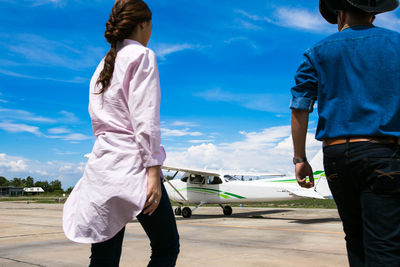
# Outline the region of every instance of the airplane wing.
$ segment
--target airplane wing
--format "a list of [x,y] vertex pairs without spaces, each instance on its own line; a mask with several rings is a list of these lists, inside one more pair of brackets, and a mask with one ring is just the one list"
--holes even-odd
[[316,192],[312,189],[307,190],[305,189],[292,189],[286,188],[284,189],[291,193],[297,196],[310,198],[321,199],[325,199],[323,196]]
[[160,167],[165,170],[172,171],[177,171],[186,172],[194,174],[202,175],[207,176],[220,176],[221,174],[217,172],[208,171],[204,170],[188,169],[184,168],[180,168],[165,166]]
[[259,177],[269,177],[273,176],[274,177],[278,176],[281,177],[286,176],[285,174],[273,173],[267,173],[249,172],[237,172],[231,171],[233,172],[227,172],[225,173],[234,176],[242,176]]
[[279,177],[285,176],[285,174],[273,173],[267,173],[247,172],[243,172],[227,171],[223,170],[219,171],[207,170],[202,170],[185,168],[181,168],[166,166],[162,166],[162,169],[166,170],[177,171],[187,172],[189,173],[202,175],[209,176],[222,176],[226,174],[233,176],[244,176],[257,177],[261,177],[270,176],[268,177],[274,176],[272,177],[281,176]]

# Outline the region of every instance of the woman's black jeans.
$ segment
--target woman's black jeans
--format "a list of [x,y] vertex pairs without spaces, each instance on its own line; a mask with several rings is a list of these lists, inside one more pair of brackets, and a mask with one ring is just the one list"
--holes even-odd
[[344,229],[349,262],[351,267],[378,266],[386,267],[393,266],[400,266],[400,159],[399,144],[383,144],[367,142],[358,142],[324,147],[324,161],[325,173],[342,221]]
[[[136,217],[141,224],[149,238],[152,251],[151,258],[148,267],[174,267],[179,253],[179,238],[175,218],[167,193],[163,184],[162,185],[162,197],[156,211],[150,216],[142,214],[142,213]],[[91,258],[90,267],[117,267],[119,264],[125,228],[124,228],[111,239],[102,243],[92,244],[91,249]]]

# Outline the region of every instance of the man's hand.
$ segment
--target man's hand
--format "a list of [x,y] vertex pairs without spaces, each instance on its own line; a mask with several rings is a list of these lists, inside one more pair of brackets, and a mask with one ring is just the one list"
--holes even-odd
[[[295,171],[296,179],[298,183],[301,187],[308,188],[310,188],[314,186],[314,181],[312,168],[308,162],[300,162],[302,163],[297,163],[295,166]],[[309,181],[308,182],[306,178],[307,176],[309,177]]]
[[148,214],[149,216],[152,215],[157,208],[159,204],[162,195],[161,186],[161,173],[160,166],[153,166],[155,167],[151,167],[147,168],[148,179],[147,196],[147,200],[145,204],[143,214]]

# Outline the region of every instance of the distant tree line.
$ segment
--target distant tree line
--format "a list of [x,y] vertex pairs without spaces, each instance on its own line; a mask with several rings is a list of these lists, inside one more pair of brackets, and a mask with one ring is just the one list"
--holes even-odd
[[62,188],[62,184],[61,181],[57,180],[51,181],[50,183],[47,181],[37,181],[35,182],[33,177],[29,176],[25,179],[21,178],[15,178],[11,180],[8,180],[4,177],[0,176],[0,186],[10,186],[26,188],[26,187],[30,188],[31,187],[40,187],[46,192],[64,192],[69,193],[72,191],[72,187],[68,188],[65,192]]

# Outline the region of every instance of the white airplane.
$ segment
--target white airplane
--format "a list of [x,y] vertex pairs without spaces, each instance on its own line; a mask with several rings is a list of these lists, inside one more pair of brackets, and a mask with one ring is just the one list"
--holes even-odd
[[[162,166],[162,169],[169,171],[175,171],[173,178],[180,172],[185,172],[181,179],[177,179],[165,180],[164,184],[170,199],[180,204],[175,210],[175,215],[181,215],[185,218],[191,217],[193,211],[205,204],[219,204],[223,210],[223,214],[228,216],[232,214],[232,207],[228,204],[237,203],[243,204],[248,203],[288,200],[303,198],[313,198],[318,199],[331,198],[331,193],[323,170],[322,157],[322,151],[320,151],[310,163],[314,171],[315,187],[308,189],[300,187],[297,183],[295,177],[282,177],[285,175],[275,174],[251,173],[237,173],[218,171],[211,171],[199,170]],[[238,176],[262,177],[269,176],[281,176],[274,178],[250,181],[241,181]],[[182,206],[191,204],[197,205],[193,209]]]

